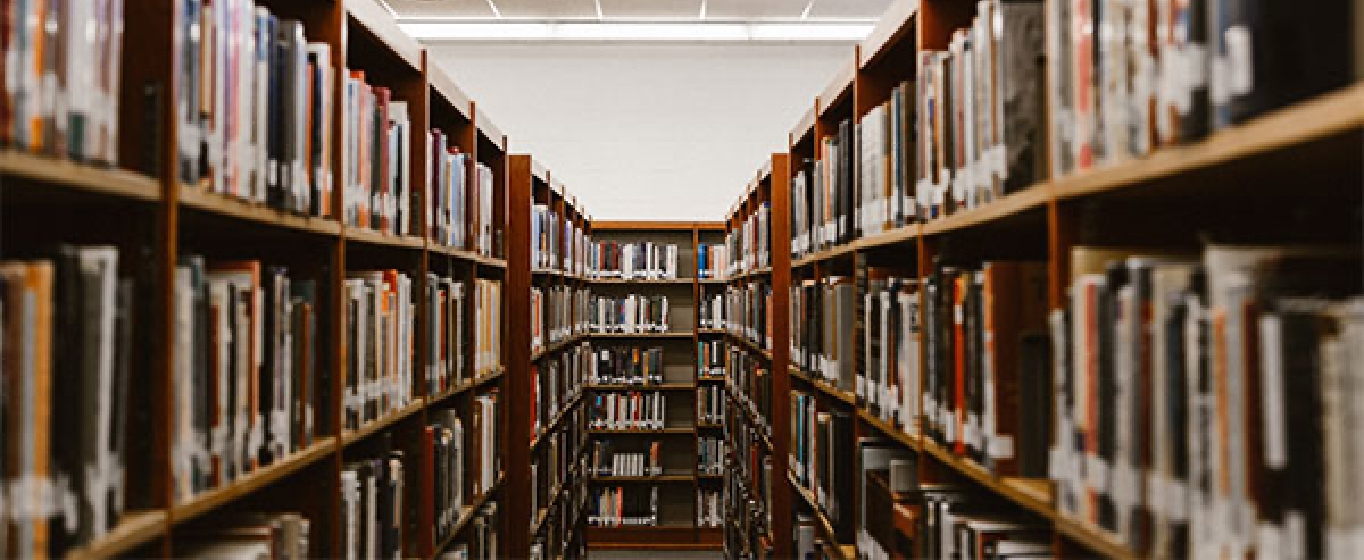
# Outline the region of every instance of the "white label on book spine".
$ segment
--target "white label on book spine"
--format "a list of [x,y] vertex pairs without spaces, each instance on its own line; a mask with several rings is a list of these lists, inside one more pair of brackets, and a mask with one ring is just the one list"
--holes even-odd
[[1103,489],[1108,488],[1109,478],[1110,478],[1109,467],[1106,461],[1096,455],[1091,455],[1085,456],[1085,467],[1086,486],[1092,489]]
[[1261,373],[1262,377],[1264,450],[1265,466],[1272,469],[1281,469],[1286,467],[1287,457],[1286,429],[1283,374],[1283,358],[1280,344],[1282,340],[1280,319],[1276,316],[1267,315],[1262,317],[1259,322],[1261,341],[1262,362]]
[[989,438],[989,443],[988,452],[989,456],[995,459],[1012,459],[1014,456],[1014,440],[1012,436],[1008,435],[995,435]]
[[1252,38],[1250,29],[1243,25],[1237,25],[1229,28],[1224,32],[1224,40],[1226,47],[1226,54],[1228,86],[1228,93],[1238,96],[1250,93],[1254,87]]
[[1284,539],[1283,528],[1273,523],[1260,522],[1256,528],[1255,557],[1260,558],[1286,558],[1284,547]]
[[1306,523],[1302,513],[1291,509],[1285,513],[1283,552],[1283,560],[1306,560]]

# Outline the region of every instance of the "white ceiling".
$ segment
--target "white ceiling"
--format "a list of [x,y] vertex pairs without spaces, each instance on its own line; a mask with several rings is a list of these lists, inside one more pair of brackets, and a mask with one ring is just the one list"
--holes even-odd
[[835,19],[876,20],[885,10],[892,0],[385,0],[401,18],[430,17],[457,19],[486,19],[505,18],[544,20],[578,19],[695,21],[702,18],[702,5],[706,20],[748,21],[779,20],[826,20]]

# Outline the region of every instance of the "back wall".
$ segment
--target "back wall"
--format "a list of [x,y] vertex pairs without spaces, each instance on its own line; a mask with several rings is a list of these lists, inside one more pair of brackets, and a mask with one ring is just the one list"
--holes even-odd
[[511,153],[530,153],[564,184],[595,219],[721,219],[765,158],[774,152],[786,152],[787,134],[841,65],[851,63],[853,44],[784,44],[754,43],[701,44],[557,43],[440,43],[428,45],[435,59],[507,135]]

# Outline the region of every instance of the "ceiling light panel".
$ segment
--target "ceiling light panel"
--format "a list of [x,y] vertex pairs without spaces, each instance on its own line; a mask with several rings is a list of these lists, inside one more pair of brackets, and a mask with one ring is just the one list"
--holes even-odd
[[871,28],[872,24],[838,23],[769,23],[715,22],[706,23],[652,22],[596,22],[576,21],[538,22],[518,20],[504,20],[479,22],[459,21],[436,22],[417,19],[400,23],[402,28],[417,39],[431,43],[458,41],[513,41],[662,42],[854,42],[864,39]]

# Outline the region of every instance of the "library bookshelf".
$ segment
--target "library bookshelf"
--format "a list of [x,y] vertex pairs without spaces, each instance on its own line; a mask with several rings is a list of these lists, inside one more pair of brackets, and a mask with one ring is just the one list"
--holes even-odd
[[[896,1],[788,134],[788,154],[774,155],[771,165],[782,169],[782,180],[767,184],[762,170],[730,211],[730,229],[738,229],[752,212],[766,204],[771,209],[770,271],[760,266],[731,275],[731,284],[771,283],[770,346],[732,334],[734,347],[771,368],[773,395],[786,395],[787,389],[810,396],[820,412],[835,411],[851,418],[850,439],[875,438],[911,455],[920,484],[952,484],[989,497],[1000,513],[1035,520],[1047,529],[1053,557],[1141,558],[1150,555],[1112,532],[1068,514],[1059,504],[1055,482],[1045,476],[999,476],[981,463],[928,434],[924,417],[891,422],[871,410],[865,396],[800,367],[784,328],[805,318],[785,316],[792,308],[783,296],[803,283],[844,276],[855,281],[855,368],[860,376],[869,368],[863,350],[869,331],[863,314],[869,269],[896,270],[910,278],[927,279],[939,263],[1023,260],[1046,263],[1046,306],[1053,311],[1066,308],[1070,300],[1073,247],[1150,245],[1191,251],[1209,238],[1244,243],[1324,243],[1346,246],[1360,254],[1361,163],[1364,144],[1364,85],[1357,83],[1276,109],[1215,131],[1205,137],[1064,176],[1047,171],[1035,183],[976,206],[896,224],[846,242],[792,252],[790,181],[826,155],[822,143],[838,134],[841,122],[860,123],[874,108],[890,100],[898,83],[916,81],[916,60],[922,51],[948,49],[955,31],[970,26],[978,8],[975,3],[944,0]],[[771,438],[748,437],[752,449],[774,455],[772,492],[773,512],[798,511],[800,523],[813,526],[815,545],[832,558],[853,558],[870,551],[827,513],[820,498],[787,468],[792,417],[780,398],[771,403]],[[787,556],[794,515],[774,515],[769,529],[733,521],[747,518],[740,514],[727,525],[726,546],[733,552],[776,558]],[[898,533],[913,539],[925,513],[906,496],[886,511],[867,511],[866,516],[892,516],[907,523]],[[740,423],[762,422],[743,397],[731,399]],[[860,495],[840,496],[845,511],[858,511]],[[843,522],[860,530],[867,519],[852,518]],[[919,340],[921,360],[927,360],[927,341]],[[1050,425],[1050,410],[1021,412],[1042,415]],[[845,465],[856,474],[860,455]],[[929,303],[920,289],[920,309]]]
[[[450,408],[470,427],[473,399],[507,394],[506,347],[495,349],[491,363],[476,369],[473,352],[464,352],[459,374],[437,389],[425,383],[426,355],[413,352],[411,400],[351,429],[344,429],[348,347],[345,318],[347,272],[371,269],[397,269],[412,279],[415,294],[423,293],[428,272],[472,286],[475,280],[506,282],[507,165],[506,138],[414,40],[400,31],[390,12],[374,0],[300,3],[270,0],[258,2],[278,17],[301,20],[308,41],[325,44],[332,56],[336,91],[344,91],[347,69],[364,71],[370,84],[390,88],[395,99],[407,102],[412,133],[409,163],[416,209],[428,202],[429,128],[444,129],[458,150],[490,168],[493,180],[492,223],[485,224],[493,242],[483,248],[439,244],[418,210],[407,235],[389,235],[341,222],[336,211],[325,217],[299,214],[215,192],[201,184],[184,182],[178,168],[176,98],[187,82],[178,50],[182,2],[155,0],[127,4],[124,16],[124,56],[126,60],[118,103],[121,120],[118,167],[79,163],[7,149],[0,154],[0,218],[6,258],[22,257],[55,243],[94,243],[118,245],[128,268],[145,268],[149,298],[138,306],[149,314],[141,322],[152,349],[129,392],[128,406],[146,415],[128,423],[129,440],[141,446],[125,466],[127,508],[109,533],[66,552],[67,558],[172,557],[185,552],[185,536],[239,512],[300,512],[311,526],[308,557],[343,557],[341,477],[347,461],[401,451],[404,463],[401,556],[429,558],[470,537],[469,528],[486,504],[505,500],[502,473],[492,474],[498,482],[476,493],[470,476],[447,536],[437,542],[422,477],[434,459],[421,437],[424,428]],[[208,490],[175,498],[172,449],[176,386],[181,381],[175,364],[176,272],[180,257],[191,254],[213,259],[248,259],[305,272],[319,282],[319,311],[329,327],[315,339],[330,385],[320,386],[335,415],[316,418],[317,436],[299,449]],[[420,294],[414,300],[416,341],[427,335],[428,305]],[[323,165],[339,178],[346,163],[339,149]],[[332,209],[345,208],[347,190],[337,188],[329,201]],[[523,297],[504,290],[496,307]],[[469,305],[461,322],[473,326],[476,312]],[[486,325],[505,338],[507,322]],[[498,426],[515,417],[504,404]],[[337,102],[332,118],[338,122],[346,116]],[[332,143],[340,145],[341,127],[336,126]]]
[[659,466],[664,474],[640,476],[611,476],[592,473],[587,482],[594,488],[614,488],[638,492],[651,486],[659,492],[656,526],[586,526],[589,548],[718,549],[720,529],[699,524],[697,495],[719,489],[702,476],[699,467],[702,432],[707,429],[697,418],[701,404],[701,370],[698,344],[713,335],[700,328],[700,304],[708,287],[701,273],[701,245],[718,243],[723,225],[717,222],[597,221],[592,223],[593,242],[626,244],[651,242],[661,247],[676,245],[676,278],[621,278],[598,275],[585,281],[594,294],[612,297],[633,294],[668,298],[667,332],[584,334],[597,347],[621,346],[662,349],[661,382],[641,385],[596,383],[586,386],[585,399],[622,392],[652,393],[667,399],[663,428],[596,428],[588,430],[593,439],[635,451],[638,445],[656,442],[660,444]]

